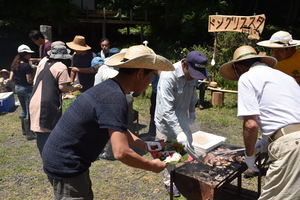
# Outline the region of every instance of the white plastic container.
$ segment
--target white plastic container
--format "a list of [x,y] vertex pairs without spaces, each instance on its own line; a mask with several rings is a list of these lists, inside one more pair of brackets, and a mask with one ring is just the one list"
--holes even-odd
[[194,148],[197,155],[199,156],[203,154],[204,153],[209,152],[209,151],[225,142],[227,138],[209,133],[201,131],[196,131],[198,132],[193,133],[193,142],[192,144]]

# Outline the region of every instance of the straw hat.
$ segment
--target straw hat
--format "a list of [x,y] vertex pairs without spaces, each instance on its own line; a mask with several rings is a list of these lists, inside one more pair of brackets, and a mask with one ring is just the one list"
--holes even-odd
[[105,65],[112,67],[121,68],[139,68],[150,69],[166,71],[171,71],[175,70],[171,62],[167,59],[159,55],[155,54],[155,52],[150,48],[146,46],[142,45],[136,45],[128,48],[129,49],[125,52],[119,53],[114,55],[110,57],[105,61]]
[[0,77],[2,73],[8,73],[6,74],[10,75],[10,72],[6,69],[2,69],[0,72]]
[[68,42],[66,43],[68,47],[74,50],[80,51],[84,51],[89,50],[92,48],[86,44],[85,37],[78,35],[76,35],[73,40],[72,42]]
[[257,43],[257,45],[270,48],[281,48],[294,47],[300,45],[300,40],[293,40],[292,35],[289,33],[285,31],[278,31],[271,36],[270,40],[268,40],[262,41]]
[[235,73],[234,68],[233,70],[232,64],[243,60],[254,58],[260,58],[260,60],[261,62],[266,64],[271,67],[273,67],[277,64],[277,60],[273,57],[269,56],[266,56],[258,55],[254,48],[250,46],[241,46],[235,50],[233,57],[233,60],[227,63],[222,65],[220,68],[220,75],[224,78],[230,80],[238,80],[238,78]]
[[[61,45],[66,46],[64,42],[60,41],[56,41],[51,43],[51,48],[52,48],[57,45]],[[51,54],[51,50],[47,51],[47,54],[50,55]],[[71,50],[67,49],[68,54],[70,54]]]

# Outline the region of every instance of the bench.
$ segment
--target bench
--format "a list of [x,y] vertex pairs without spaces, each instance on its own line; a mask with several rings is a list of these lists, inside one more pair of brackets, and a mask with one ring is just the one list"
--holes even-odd
[[206,88],[211,91],[211,101],[212,105],[217,107],[220,106],[224,105],[224,93],[233,93],[237,94],[238,92],[239,91],[230,90],[226,90],[216,87],[218,88],[210,87],[210,86]]

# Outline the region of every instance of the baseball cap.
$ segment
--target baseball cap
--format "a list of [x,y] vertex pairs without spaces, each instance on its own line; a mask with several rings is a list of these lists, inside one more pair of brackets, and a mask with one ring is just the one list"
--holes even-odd
[[186,62],[188,67],[189,75],[195,79],[202,79],[206,78],[206,74],[207,74],[206,70],[207,58],[204,54],[198,51],[192,51],[187,55],[186,60]]
[[17,53],[21,53],[25,52],[29,53],[33,53],[35,52],[31,50],[29,46],[23,44],[19,46],[17,51],[19,52]]
[[104,59],[100,57],[94,57],[91,62],[91,67],[93,67],[99,64],[103,64],[104,63]]

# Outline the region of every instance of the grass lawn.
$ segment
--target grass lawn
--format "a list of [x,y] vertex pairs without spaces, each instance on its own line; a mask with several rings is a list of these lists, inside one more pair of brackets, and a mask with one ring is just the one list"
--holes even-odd
[[[10,199],[14,200],[23,199],[53,199],[52,189],[42,169],[42,162],[35,141],[29,141],[22,135],[20,121],[18,117],[20,111],[20,107],[16,107],[16,109],[8,113],[0,113],[0,188],[0,193],[1,199]],[[107,200],[116,199],[130,199],[143,200],[170,199],[165,190],[162,180],[162,175],[129,167],[117,161],[97,160],[92,165],[90,169],[91,176],[93,183],[93,188],[95,199]],[[227,137],[226,143],[243,146],[242,137],[242,122],[236,118],[237,94],[225,94],[224,106],[219,108],[210,107],[210,91],[206,91],[206,95],[205,99],[208,107],[203,110],[196,109],[197,118],[195,124],[192,125],[193,132],[200,130],[222,136]],[[149,121],[150,93],[150,86],[144,96],[135,98],[134,103],[134,109],[139,110],[139,134],[147,133]],[[256,191],[257,178],[243,179],[243,188],[250,190]],[[63,102],[65,107],[73,101],[68,100]],[[151,159],[150,155],[146,153],[145,157]],[[176,200],[184,200],[182,196]]]

